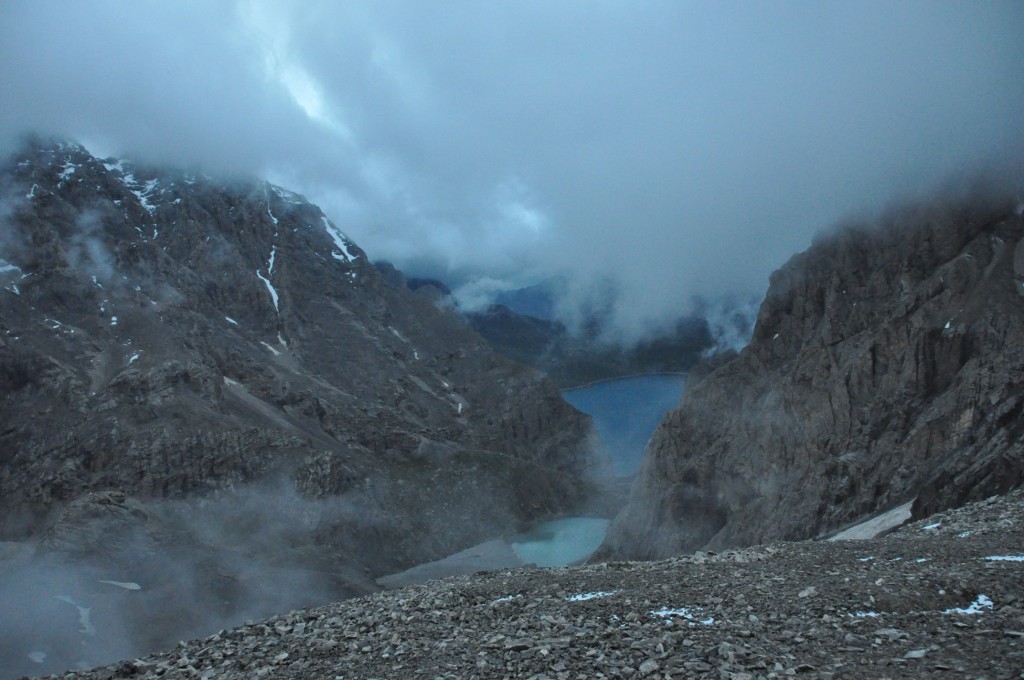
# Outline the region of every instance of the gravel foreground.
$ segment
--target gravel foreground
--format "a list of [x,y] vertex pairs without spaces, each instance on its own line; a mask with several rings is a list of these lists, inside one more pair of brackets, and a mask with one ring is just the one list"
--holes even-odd
[[654,563],[624,562],[555,569],[519,569],[452,578],[297,612],[179,644],[176,650],[88,671],[66,672],[53,678],[428,678],[652,678],[1024,678],[1024,492],[1018,491],[909,524],[885,538],[860,541],[778,543],[718,554],[698,554]]

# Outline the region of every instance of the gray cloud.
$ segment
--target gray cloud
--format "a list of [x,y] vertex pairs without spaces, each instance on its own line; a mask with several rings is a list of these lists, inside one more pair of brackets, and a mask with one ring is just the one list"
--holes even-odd
[[247,2],[230,3],[5,3],[0,12],[0,56],[6,68],[0,128],[15,133],[31,128],[73,136],[93,150],[200,167],[208,171],[265,175],[316,200],[374,258],[388,258],[412,274],[439,276],[476,294],[560,274],[570,283],[562,309],[569,316],[582,305],[610,306],[625,337],[687,311],[694,296],[764,291],[768,274],[821,229],[855,211],[877,211],[894,198],[914,196],[957,174],[1000,164],[1019,167],[1024,156],[1024,8],[1017,2],[700,3],[548,2],[446,3],[444,11],[425,3]]

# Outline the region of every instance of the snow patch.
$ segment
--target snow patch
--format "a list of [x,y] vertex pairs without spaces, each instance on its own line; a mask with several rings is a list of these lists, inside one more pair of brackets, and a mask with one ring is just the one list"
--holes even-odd
[[233,325],[239,325],[237,321],[229,317],[225,316],[224,319]]
[[993,603],[988,597],[980,593],[972,604],[965,608],[953,608],[944,610],[943,614],[980,615],[986,609],[992,609]]
[[118,324],[118,317],[116,316],[112,316],[111,319],[111,326],[117,326]]
[[78,166],[70,161],[66,161],[61,171],[58,175],[61,181],[66,180],[71,177],[79,166]]
[[516,595],[511,595],[502,597],[495,600],[490,604],[497,604],[509,602],[517,599],[521,599],[523,597],[520,593]]
[[98,580],[99,583],[107,584],[122,588],[128,590],[136,591],[141,590],[141,586],[139,584],[132,582],[124,582],[109,580]]
[[26,199],[30,200],[34,199],[36,189],[38,188],[38,184],[33,184],[30,190],[26,195]]
[[128,365],[130,365],[136,361],[140,358],[141,354],[140,352],[136,352],[129,358]]
[[288,345],[286,341],[280,332],[278,332],[277,336],[279,344],[287,349]]
[[703,625],[710,625],[714,623],[714,617],[708,617],[704,619],[699,619],[689,608],[670,608],[664,607],[657,610],[653,610],[649,612],[650,616],[667,619],[674,618],[680,618],[685,619],[692,624],[699,623]]
[[879,612],[869,611],[857,611],[849,614],[850,617],[857,618],[876,618],[880,616]]
[[276,290],[268,278],[263,276],[259,268],[256,272],[257,277],[265,284],[270,294],[276,311],[279,312],[279,297]]
[[280,356],[281,352],[265,342],[261,341],[260,342],[262,345],[276,356]]
[[983,559],[990,561],[1003,561],[1024,562],[1024,555],[997,555],[993,556],[988,556]]
[[273,274],[275,261],[276,257],[276,245],[274,245],[268,260],[268,274],[271,275]]
[[566,596],[565,601],[572,602],[580,602],[612,596],[622,591],[618,590],[615,590],[613,591],[597,591]]
[[69,596],[65,595],[56,595],[56,599],[67,603],[77,608],[79,615],[79,622],[82,627],[80,632],[87,635],[95,635],[95,629],[91,623],[90,608],[81,606]]
[[922,528],[925,530],[932,530],[936,529],[941,526],[941,522],[938,522],[933,524],[927,525]]
[[336,246],[341,252],[332,251],[332,257],[343,262],[350,262],[356,259],[355,255],[348,249],[348,245],[352,243],[345,234],[331,223],[326,216],[321,215],[321,219],[325,229],[334,242]]

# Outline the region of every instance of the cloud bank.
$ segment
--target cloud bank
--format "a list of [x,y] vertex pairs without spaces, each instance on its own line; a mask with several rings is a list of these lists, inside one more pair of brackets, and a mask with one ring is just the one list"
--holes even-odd
[[856,211],[877,211],[896,198],[912,197],[953,176],[995,166],[1019,169],[1024,158],[1024,7],[1018,2],[701,3],[697,2],[451,2],[442,7],[418,2],[278,2],[263,0],[212,3],[12,2],[0,7],[0,56],[6,72],[0,121],[5,149],[29,129],[73,137],[95,153],[124,155],[222,173],[266,176],[317,201],[373,258],[389,259],[412,275],[439,277],[474,294],[526,285],[551,276],[566,282],[562,312],[568,319],[589,308],[607,309],[624,337],[635,336],[689,310],[694,297],[764,292],[769,272],[810,243],[813,233]]

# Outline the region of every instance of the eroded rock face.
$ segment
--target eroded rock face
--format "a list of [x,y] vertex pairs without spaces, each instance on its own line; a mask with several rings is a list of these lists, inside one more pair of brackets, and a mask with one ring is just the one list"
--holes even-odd
[[1015,201],[985,198],[954,205],[903,210],[874,225],[847,227],[825,236],[774,274],[751,343],[740,355],[689,387],[679,408],[668,415],[651,440],[627,507],[615,521],[600,555],[655,559],[708,547],[717,548],[816,536],[916,497],[914,516],[922,516],[1021,485],[1024,459],[1024,225]]
[[276,475],[293,481],[303,499],[344,498],[351,511],[311,509],[310,535],[323,545],[344,547],[347,561],[381,574],[456,550],[525,521],[566,510],[582,499],[592,448],[590,420],[561,400],[557,388],[541,374],[499,357],[468,327],[421,295],[387,285],[357,246],[304,198],[273,185],[244,181],[220,184],[206,177],[96,159],[76,144],[35,142],[0,168],[3,193],[0,274],[0,540],[21,540],[44,532],[65,542],[91,534],[53,525],[69,515],[61,509],[90,493],[117,491],[143,503],[221,493]]

